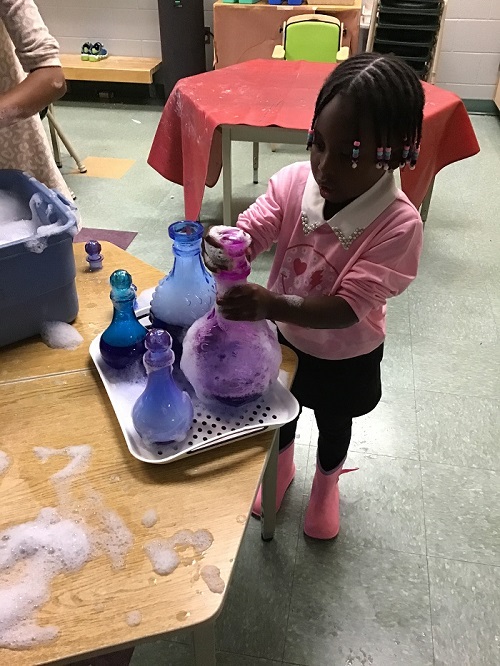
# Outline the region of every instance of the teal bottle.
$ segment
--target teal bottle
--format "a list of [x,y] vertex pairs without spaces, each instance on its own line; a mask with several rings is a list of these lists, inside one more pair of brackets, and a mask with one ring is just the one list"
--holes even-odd
[[120,269],[113,272],[110,278],[111,290],[110,295],[114,309],[111,323],[101,336],[100,343],[101,356],[108,365],[116,369],[125,369],[143,356],[145,350],[144,341],[147,334],[146,328],[137,320],[134,310],[135,291],[132,284],[132,277],[126,270]]
[[147,350],[143,359],[144,364],[148,376],[146,388],[134,405],[132,412],[132,416],[134,427],[143,439],[151,443],[158,443],[179,442],[184,440],[192,425],[193,417],[193,407],[189,395],[178,388],[172,376],[172,367],[175,359],[172,349],[172,339],[168,332],[158,329],[153,329],[147,333],[145,344]]

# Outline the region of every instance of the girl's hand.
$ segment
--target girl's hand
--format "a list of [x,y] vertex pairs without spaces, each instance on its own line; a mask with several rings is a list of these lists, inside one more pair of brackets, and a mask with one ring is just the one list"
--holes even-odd
[[202,256],[206,267],[213,273],[217,273],[222,270],[229,270],[231,266],[231,261],[224,253],[219,243],[210,234],[211,227],[209,227],[204,236],[202,242]]
[[[221,271],[230,271],[232,268],[232,260],[225,254],[219,241],[210,232],[214,227],[212,226],[206,229],[202,242],[202,257],[206,267],[213,273],[217,273]],[[246,256],[249,262],[251,262],[251,256],[250,247],[246,251]]]
[[228,290],[223,297],[217,300],[220,312],[223,317],[229,320],[244,321],[257,321],[269,318],[269,314],[275,295],[262,286],[252,283],[236,286]]

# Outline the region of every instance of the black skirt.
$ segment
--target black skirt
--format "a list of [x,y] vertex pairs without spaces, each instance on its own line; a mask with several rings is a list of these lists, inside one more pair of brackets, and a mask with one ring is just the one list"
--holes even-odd
[[297,349],[279,332],[279,342],[292,349],[298,355],[298,367],[291,391],[301,405],[322,412],[327,411],[333,415],[356,417],[366,414],[373,410],[381,399],[382,394],[380,366],[383,356],[384,345],[382,344],[370,353],[352,358],[339,360],[326,360],[309,355]]

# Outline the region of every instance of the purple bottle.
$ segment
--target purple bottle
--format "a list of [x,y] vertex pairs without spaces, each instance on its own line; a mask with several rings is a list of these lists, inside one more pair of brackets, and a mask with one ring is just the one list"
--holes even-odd
[[[211,311],[193,324],[188,331],[184,340],[181,369],[192,385],[199,399],[207,403],[218,401],[228,405],[235,406],[250,402],[265,393],[273,381],[277,380],[281,361],[281,350],[274,325],[266,320],[255,322],[224,320],[216,305]],[[215,227],[210,231],[217,239],[224,253],[231,261],[230,269],[219,272],[215,277],[218,297],[222,295],[230,288],[247,282],[251,269],[245,253],[251,242],[251,237],[240,229],[227,227]]]
[[146,352],[143,359],[148,376],[147,387],[133,406],[132,417],[135,428],[142,438],[152,443],[164,443],[180,441],[184,440],[192,425],[193,415],[193,407],[189,395],[178,388],[172,376],[172,368],[174,360],[174,353],[172,349],[172,339],[168,332],[158,329],[153,329],[147,333],[145,341]]
[[88,262],[90,271],[94,271],[102,269],[103,254],[101,256],[101,246],[99,242],[95,240],[89,240],[85,245],[85,251],[87,255],[86,261]]

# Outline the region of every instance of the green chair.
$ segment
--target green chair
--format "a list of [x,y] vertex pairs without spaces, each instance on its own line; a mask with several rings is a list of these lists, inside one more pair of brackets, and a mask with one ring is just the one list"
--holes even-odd
[[349,47],[341,47],[343,31],[343,26],[336,17],[320,14],[305,14],[289,18],[283,23],[282,34],[282,44],[275,46],[272,57],[276,59],[296,61],[301,60],[313,62],[339,62],[347,59],[349,55]]
[[[282,28],[282,44],[275,47],[272,55],[273,59],[286,60],[302,60],[314,62],[329,62],[334,63],[346,60],[349,56],[349,47],[341,47],[343,32],[343,26],[337,18],[322,14],[308,14],[292,17],[285,21]],[[253,143],[253,184],[258,183],[259,156],[259,143]],[[274,153],[277,148],[276,144],[271,144],[271,149]]]

